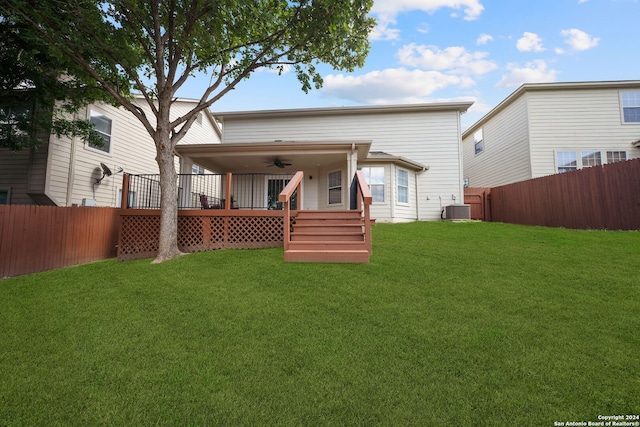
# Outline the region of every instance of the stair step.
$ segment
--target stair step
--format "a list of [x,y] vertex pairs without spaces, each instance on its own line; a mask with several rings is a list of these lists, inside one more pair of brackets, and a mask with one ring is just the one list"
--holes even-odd
[[306,241],[310,242],[317,241],[355,241],[364,242],[364,234],[362,231],[352,232],[303,232],[296,231],[291,234],[291,241]]
[[284,257],[286,262],[316,262],[339,263],[369,263],[369,252],[366,250],[291,250],[291,249],[285,252]]
[[345,241],[327,240],[325,241],[291,241],[289,244],[289,250],[333,250],[331,249],[340,250],[368,250],[368,247],[364,241]]
[[295,224],[292,229],[297,233],[321,234],[334,233],[332,234],[350,233],[364,233],[363,225],[359,224],[342,224],[324,225],[326,226],[318,225],[311,225],[303,224],[305,225]]
[[326,210],[322,211],[298,211],[298,214],[296,215],[296,219],[327,219],[358,218],[362,218],[362,212],[355,210]]

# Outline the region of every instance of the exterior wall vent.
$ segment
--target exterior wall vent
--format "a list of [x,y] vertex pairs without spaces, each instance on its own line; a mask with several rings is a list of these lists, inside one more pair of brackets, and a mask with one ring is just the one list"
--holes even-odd
[[445,218],[443,219],[450,220],[470,220],[470,205],[466,204],[460,204],[458,205],[449,205],[445,207]]

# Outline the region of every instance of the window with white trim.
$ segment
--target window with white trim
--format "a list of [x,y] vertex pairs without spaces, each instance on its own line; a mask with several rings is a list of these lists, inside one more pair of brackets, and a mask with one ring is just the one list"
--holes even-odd
[[[128,195],[128,207],[136,207],[136,203],[137,199],[136,195],[136,191],[133,191],[129,190]],[[118,189],[118,196],[116,202],[116,207],[121,208],[122,194],[122,189]]]
[[372,202],[385,202],[384,189],[385,167],[362,167],[362,172],[369,187],[371,192],[372,198]]
[[335,171],[328,174],[328,203],[329,205],[342,203],[342,171]]
[[111,143],[112,120],[106,116],[96,112],[92,111],[90,113],[90,121],[94,126],[95,129],[100,135],[104,141],[104,145],[101,147],[90,143],[88,144],[91,148],[102,151],[106,153],[110,153]]
[[194,164],[193,166],[192,164],[192,174],[197,175],[204,175],[205,173],[205,169],[202,167],[198,165]]
[[582,151],[581,155],[582,157],[582,167],[586,167],[597,166],[602,165],[602,160],[600,151]]
[[399,169],[397,171],[397,203],[408,204],[409,202],[409,174],[407,170]]
[[626,151],[607,151],[607,163],[613,163],[621,161],[626,161],[627,159],[626,155]]
[[560,173],[577,170],[577,155],[575,151],[560,151],[556,153],[557,171]]
[[556,151],[556,164],[557,172],[559,173],[576,170],[588,167],[599,166],[604,164],[627,160],[627,152],[623,150],[608,151],[598,150],[584,150],[580,151]]
[[475,154],[477,155],[483,152],[484,150],[483,134],[483,130],[482,128],[475,132],[473,136],[474,140],[474,146]]
[[640,123],[640,91],[626,91],[621,93],[621,100],[623,115],[623,123]]

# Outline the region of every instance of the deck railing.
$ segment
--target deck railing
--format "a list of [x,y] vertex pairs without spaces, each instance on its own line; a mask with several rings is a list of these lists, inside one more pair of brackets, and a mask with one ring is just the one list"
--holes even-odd
[[[178,174],[178,209],[237,209],[260,210],[280,210],[284,207],[278,200],[278,195],[294,174],[269,174],[263,173],[241,174]],[[122,206],[134,209],[159,209],[161,197],[160,186],[160,176],[156,174],[146,174],[144,175],[125,175],[125,181],[123,185]]]
[[365,242],[369,249],[370,254],[372,250],[371,239],[371,229],[370,206],[372,202],[372,196],[363,173],[359,169],[355,176],[357,192],[357,208],[363,211],[364,224]]
[[283,222],[285,226],[284,229],[283,245],[286,252],[289,248],[291,227],[286,225],[291,225],[291,206],[294,195],[297,195],[298,204],[295,208],[302,210],[302,190],[300,185],[303,180],[304,175],[302,171],[298,171],[278,196],[279,202],[283,204],[284,212]]

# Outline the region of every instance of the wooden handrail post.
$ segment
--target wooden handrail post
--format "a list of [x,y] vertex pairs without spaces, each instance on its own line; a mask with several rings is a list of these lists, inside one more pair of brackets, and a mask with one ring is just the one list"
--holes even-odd
[[121,208],[124,209],[128,209],[129,207],[128,203],[129,197],[128,198],[130,183],[130,176],[128,173],[124,173],[123,176],[122,186],[121,203]]
[[356,172],[358,200],[358,207],[364,206],[363,212],[364,222],[365,242],[370,253],[372,252],[371,239],[371,233],[370,206],[372,202],[372,195],[361,170]]
[[301,198],[301,185],[304,175],[302,171],[298,171],[281,192],[278,197],[279,202],[283,203],[284,211],[283,219],[284,233],[284,249],[285,251],[289,249],[291,220],[290,200],[296,189],[298,189],[298,200],[299,204],[298,208],[300,208]]

